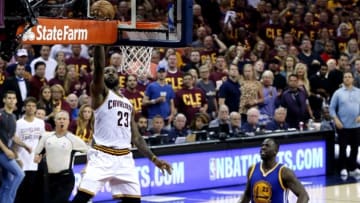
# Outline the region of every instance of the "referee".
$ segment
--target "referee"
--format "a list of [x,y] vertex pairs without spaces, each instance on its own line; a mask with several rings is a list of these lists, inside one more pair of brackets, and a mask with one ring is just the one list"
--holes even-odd
[[41,153],[45,148],[45,153],[49,177],[48,184],[49,182],[49,201],[52,203],[61,203],[68,202],[69,198],[74,187],[75,180],[74,175],[72,169],[73,162],[74,152],[78,151],[81,152],[86,152],[88,148],[87,144],[78,137],[73,134],[67,130],[69,125],[69,116],[68,112],[64,111],[59,111],[55,116],[55,132],[44,136],[41,139],[35,150],[35,162],[39,163],[42,157]]

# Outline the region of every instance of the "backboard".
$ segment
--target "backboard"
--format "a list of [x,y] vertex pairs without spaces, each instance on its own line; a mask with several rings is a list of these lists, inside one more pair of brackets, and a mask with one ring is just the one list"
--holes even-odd
[[[118,0],[114,6],[116,9],[116,19],[118,22],[118,38],[116,44],[121,45],[148,46],[173,47],[179,47],[191,44],[192,40],[192,20],[193,22],[192,8],[193,0],[162,0],[158,1],[152,0]],[[91,14],[88,15],[91,19]]]

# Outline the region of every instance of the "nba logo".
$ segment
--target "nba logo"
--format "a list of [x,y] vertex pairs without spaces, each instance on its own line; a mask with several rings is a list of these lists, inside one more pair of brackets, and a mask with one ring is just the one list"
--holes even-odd
[[210,180],[216,180],[216,159],[214,158],[210,158],[209,161],[209,176]]

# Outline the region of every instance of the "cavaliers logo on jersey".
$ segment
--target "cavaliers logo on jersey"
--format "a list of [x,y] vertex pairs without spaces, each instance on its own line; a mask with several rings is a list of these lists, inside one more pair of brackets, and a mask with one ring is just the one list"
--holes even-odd
[[270,183],[266,181],[261,180],[261,181],[256,182],[253,188],[253,198],[255,203],[271,203],[272,192],[272,188]]

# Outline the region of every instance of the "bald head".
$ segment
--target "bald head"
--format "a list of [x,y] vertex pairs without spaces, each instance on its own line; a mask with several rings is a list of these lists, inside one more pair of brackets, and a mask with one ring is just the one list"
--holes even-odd
[[234,111],[230,113],[230,121],[232,126],[240,127],[241,123],[241,116],[239,112]]
[[72,109],[78,108],[78,99],[77,95],[76,95],[72,93],[68,95],[66,99],[66,100],[69,104]]
[[218,114],[218,118],[221,120],[228,120],[229,118],[229,110],[227,106],[225,105],[220,105]]
[[178,113],[175,117],[174,121],[174,125],[176,129],[180,130],[184,128],[186,124],[186,120],[187,120],[185,115],[181,113]]

